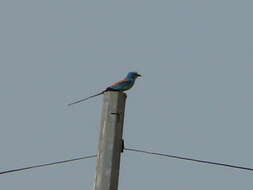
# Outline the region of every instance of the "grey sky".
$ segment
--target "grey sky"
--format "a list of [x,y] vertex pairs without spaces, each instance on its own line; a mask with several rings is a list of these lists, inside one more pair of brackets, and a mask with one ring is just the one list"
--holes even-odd
[[[143,76],[128,93],[124,131],[125,142],[127,146],[148,150],[232,164],[238,164],[248,167],[253,167],[252,139],[253,109],[252,91],[253,51],[252,1],[218,0],[187,0],[157,1],[143,0],[117,1],[45,0],[41,1],[35,0],[12,1],[2,0],[0,4],[0,84],[1,88],[0,101],[1,128],[0,139],[0,170],[4,170],[97,153],[97,148],[102,100],[101,96],[71,108],[66,105],[74,100],[88,96],[99,91],[115,81],[125,77],[128,71],[139,71]],[[119,190],[134,189],[190,189],[195,190],[228,189],[232,190],[252,188],[252,172],[199,164],[183,161],[144,155],[126,151],[122,156]],[[42,168],[0,176],[0,188],[6,190],[24,189],[29,190],[73,189],[80,190],[93,188],[96,160],[91,159],[68,164]]]

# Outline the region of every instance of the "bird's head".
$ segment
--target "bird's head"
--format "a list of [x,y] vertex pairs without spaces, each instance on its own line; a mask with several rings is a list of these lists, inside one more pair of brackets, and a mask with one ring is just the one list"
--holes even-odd
[[141,77],[141,75],[136,72],[130,72],[128,73],[126,78],[130,79],[134,79],[134,80],[139,77]]

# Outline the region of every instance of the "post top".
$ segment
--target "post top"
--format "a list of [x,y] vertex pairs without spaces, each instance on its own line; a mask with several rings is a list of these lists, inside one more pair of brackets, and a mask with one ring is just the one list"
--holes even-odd
[[105,94],[108,95],[112,94],[113,95],[117,95],[127,97],[127,94],[123,92],[119,91],[106,91]]

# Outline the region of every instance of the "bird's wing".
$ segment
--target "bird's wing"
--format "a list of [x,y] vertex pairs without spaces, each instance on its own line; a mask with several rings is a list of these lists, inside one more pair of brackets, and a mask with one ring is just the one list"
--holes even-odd
[[109,85],[109,89],[118,90],[120,91],[125,89],[130,83],[130,81],[126,79],[122,79],[124,80],[121,80],[115,83],[110,86]]

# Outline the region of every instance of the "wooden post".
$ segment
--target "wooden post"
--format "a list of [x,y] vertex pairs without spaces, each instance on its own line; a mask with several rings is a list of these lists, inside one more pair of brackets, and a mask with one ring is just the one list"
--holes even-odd
[[109,91],[104,93],[104,99],[102,112],[102,116],[100,136],[98,149],[97,160],[96,173],[95,186],[95,190],[117,190],[118,186],[119,173],[120,163],[120,156],[122,149],[122,144],[123,126],[126,94],[122,92]]

